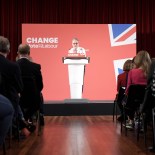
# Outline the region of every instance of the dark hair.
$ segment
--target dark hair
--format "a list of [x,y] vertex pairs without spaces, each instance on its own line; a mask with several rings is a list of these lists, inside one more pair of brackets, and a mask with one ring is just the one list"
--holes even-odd
[[8,39],[2,36],[0,36],[0,52],[4,53],[8,53],[10,50],[10,43]]

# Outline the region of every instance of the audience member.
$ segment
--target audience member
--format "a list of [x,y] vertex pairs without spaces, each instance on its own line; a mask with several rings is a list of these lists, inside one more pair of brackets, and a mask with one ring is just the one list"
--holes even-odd
[[18,64],[7,59],[7,55],[9,54],[10,50],[10,44],[8,39],[2,36],[0,36],[0,68],[1,78],[0,89],[0,93],[6,97],[10,100],[14,108],[14,112],[13,125],[17,133],[17,122],[18,120],[19,128],[22,129],[27,127],[30,128],[30,126],[26,124],[25,123],[24,119],[19,116],[21,116],[23,115],[19,105],[20,94],[21,94],[23,88],[23,84],[21,76],[21,72],[20,68]]
[[[152,116],[153,112],[152,114],[152,109],[155,108],[155,59],[152,59],[152,63],[150,68],[148,77],[146,90],[145,93],[144,100],[141,107],[140,112],[141,113],[145,113],[145,117],[143,117],[144,119],[143,121],[145,122],[144,127],[145,125],[150,123],[150,121],[154,121],[153,117]],[[154,122],[152,122],[153,132],[153,145],[150,147],[148,147],[151,152],[155,152],[155,135],[154,126]]]
[[2,145],[7,134],[9,129],[11,127],[14,111],[14,109],[10,101],[5,97],[1,95],[0,96],[0,145]]
[[155,86],[153,86],[155,83],[155,59],[153,59],[152,62],[148,76],[147,83],[147,84],[144,100],[140,111],[142,112],[140,113],[146,113],[150,116],[151,115],[151,111],[154,106],[155,108],[155,98],[154,96],[155,92],[154,88]]
[[119,118],[118,116],[118,121],[123,121],[123,109],[122,100],[124,96],[125,91],[127,84],[128,73],[132,66],[131,63],[132,65],[132,60],[128,59],[129,60],[126,60],[123,66],[123,70],[124,72],[118,75],[117,80],[117,90],[116,99],[115,99],[121,112],[121,116]]
[[146,85],[147,81],[147,79],[151,63],[151,59],[149,53],[146,51],[142,51],[138,52],[134,60],[135,69],[134,67],[133,69],[129,71],[128,78],[126,93],[126,94],[128,93],[128,89],[131,84],[139,84]]
[[7,59],[6,58],[10,51],[10,44],[8,39],[2,36],[0,36],[0,69],[2,81],[0,87],[0,93],[8,98],[11,102],[12,103],[15,110],[16,111],[17,111],[19,103],[19,96],[22,90],[23,86],[22,80],[21,77],[21,72],[19,67],[18,64],[15,63],[10,61]]
[[126,87],[127,83],[127,81],[128,73],[131,68],[132,60],[126,60],[123,66],[123,70],[124,72],[118,75],[117,80],[117,93],[119,91],[120,87]]
[[[126,95],[128,94],[128,90],[130,85],[135,84],[146,85],[147,83],[147,79],[151,63],[151,61],[149,53],[147,51],[141,50],[143,51],[138,52],[134,60],[135,69],[134,67],[133,69],[129,71],[128,76],[127,86],[126,91]],[[129,124],[128,122],[127,127],[131,128],[133,127],[134,111],[133,109],[129,109],[132,111],[128,112],[129,120]]]
[[[25,44],[20,44],[18,48],[18,58],[17,62],[19,65],[22,73],[22,77],[24,85],[24,89],[22,93],[21,92],[20,104],[24,114],[25,119],[27,120],[32,118],[32,117],[39,108],[40,110],[40,103],[42,103],[41,92],[43,88],[43,83],[42,79],[41,68],[40,64],[34,63],[30,58],[30,49],[29,45]],[[28,87],[28,83],[30,79],[34,80],[32,85],[31,86],[29,85]],[[41,118],[43,121],[43,116]],[[33,92],[30,91],[34,90],[33,91]]]

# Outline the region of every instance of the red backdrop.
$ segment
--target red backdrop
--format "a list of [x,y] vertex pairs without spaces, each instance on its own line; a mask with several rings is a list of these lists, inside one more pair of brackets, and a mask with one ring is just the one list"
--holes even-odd
[[[136,52],[136,43],[132,44],[120,46],[111,46],[110,37],[110,33],[109,29],[108,24],[23,24],[22,29],[22,37],[23,43],[28,43],[31,47],[31,55],[34,61],[41,64],[43,76],[44,84],[43,94],[46,101],[58,100],[62,100],[70,97],[69,83],[68,74],[68,66],[63,64],[62,57],[67,55],[68,50],[72,47],[72,38],[75,37],[79,38],[80,42],[80,46],[88,50],[86,55],[90,57],[90,64],[86,65],[86,69],[84,81],[84,88],[83,97],[92,100],[114,100],[116,93],[116,75],[114,69],[114,60],[118,60],[126,58],[131,58],[135,56]],[[33,44],[28,41],[31,40],[26,38],[57,38],[57,43],[47,43],[45,44],[51,46],[51,48],[35,47],[33,46],[44,46],[46,45],[39,40],[39,43],[34,42]],[[53,45],[57,48],[52,48]]]

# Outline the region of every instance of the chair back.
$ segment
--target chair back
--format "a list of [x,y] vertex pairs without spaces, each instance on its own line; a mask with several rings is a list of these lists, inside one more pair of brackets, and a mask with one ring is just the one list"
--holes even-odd
[[124,98],[125,94],[126,87],[121,87],[120,86],[119,91],[117,95],[117,100],[116,98],[117,103],[121,103],[123,98]]
[[128,96],[127,100],[126,107],[130,109],[131,107],[131,109],[135,109],[136,110],[142,103],[143,102],[146,89],[146,85],[142,85],[136,84],[138,85],[130,85],[128,92]]
[[23,76],[22,79],[24,87],[24,88],[21,94],[20,103],[21,106],[26,108],[31,107],[33,106],[37,108],[39,107],[40,99],[40,95],[38,90],[37,87],[36,81],[34,77],[30,76]]

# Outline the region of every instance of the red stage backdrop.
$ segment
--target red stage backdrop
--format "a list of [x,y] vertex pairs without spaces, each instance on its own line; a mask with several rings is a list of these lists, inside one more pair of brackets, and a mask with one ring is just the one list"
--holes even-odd
[[60,101],[70,98],[70,93],[68,71],[68,66],[62,63],[62,57],[67,56],[68,51],[72,46],[72,38],[76,37],[80,40],[79,42],[80,46],[88,50],[86,54],[90,57],[90,63],[86,66],[86,70],[84,80],[84,86],[83,97],[90,100],[103,101],[107,101],[114,100],[116,93],[116,79],[117,75],[121,72],[124,61],[129,58],[133,58],[136,53],[136,24],[22,24],[22,42],[30,45],[31,49],[31,56],[34,62],[41,64],[43,77],[44,86],[43,93],[45,102]]

